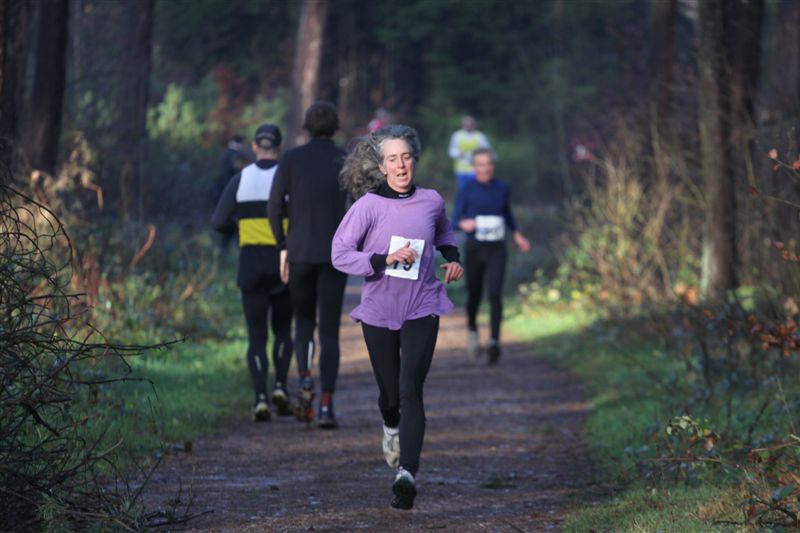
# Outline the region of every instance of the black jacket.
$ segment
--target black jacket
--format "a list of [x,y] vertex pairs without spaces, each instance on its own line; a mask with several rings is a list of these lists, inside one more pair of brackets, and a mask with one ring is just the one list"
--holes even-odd
[[[333,236],[346,210],[347,193],[339,187],[338,177],[346,154],[329,139],[314,138],[305,145],[286,151],[281,158],[273,183],[268,206],[268,217],[279,248],[287,248],[289,261],[322,264],[331,262],[331,244]],[[289,219],[288,234],[284,234],[282,220],[287,214]]]

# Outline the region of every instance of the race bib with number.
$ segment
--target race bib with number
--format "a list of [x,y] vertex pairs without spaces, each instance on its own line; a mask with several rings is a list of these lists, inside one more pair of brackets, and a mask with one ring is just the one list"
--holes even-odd
[[410,248],[416,252],[416,258],[413,264],[408,265],[398,262],[386,266],[385,275],[412,280],[418,280],[419,274],[420,266],[425,244],[425,241],[421,239],[410,239],[393,235],[390,242],[388,254],[391,254],[403,247],[405,247],[406,243],[410,243]]
[[475,225],[476,223],[475,236],[476,240],[486,242],[493,242],[505,240],[505,220],[503,216],[489,215],[480,215],[475,217]]

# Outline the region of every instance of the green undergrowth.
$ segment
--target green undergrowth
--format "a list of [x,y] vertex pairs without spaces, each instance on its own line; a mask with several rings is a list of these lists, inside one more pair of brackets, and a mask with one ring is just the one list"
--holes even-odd
[[663,423],[674,416],[675,399],[653,384],[652,376],[669,373],[674,363],[651,346],[628,344],[590,313],[567,305],[554,305],[514,316],[506,322],[507,331],[518,339],[533,343],[534,353],[545,357],[557,366],[575,373],[585,382],[589,411],[585,437],[597,480],[612,492],[613,487],[622,487],[617,495],[574,509],[565,526],[566,531],[629,532],[657,532],[740,531],[733,526],[723,526],[719,521],[741,521],[742,491],[735,482],[698,483],[688,487],[679,485],[657,490],[645,487],[642,473],[637,470],[647,449],[648,437]]
[[[123,371],[131,380],[95,391],[86,401],[92,402],[92,416],[105,418],[109,424],[93,424],[105,428],[108,441],[124,440],[127,449],[136,450],[136,455],[129,458],[131,462],[146,463],[163,450],[170,451],[185,450],[197,436],[209,432],[236,413],[246,413],[252,402],[252,389],[245,359],[247,340],[234,270],[227,264],[203,297],[207,301],[202,305],[213,306],[221,320],[214,328],[222,334],[210,337],[207,333],[199,337],[171,338],[151,338],[153,342],[172,342],[165,347],[149,350],[140,355],[127,358],[130,369]],[[119,375],[123,373],[122,368],[102,370]],[[170,334],[168,329],[158,330],[161,335]]]
[[120,432],[137,442],[137,449],[152,449],[165,444],[170,448],[190,441],[200,434],[208,432],[237,411],[245,411],[250,405],[252,393],[245,361],[246,340],[238,340],[227,342],[205,342],[201,344],[185,343],[172,348],[148,355],[132,363],[134,374],[150,381],[128,385],[126,401],[141,417],[150,418],[149,431],[145,433],[135,419],[121,421]]
[[731,487],[716,487],[709,485],[689,488],[679,487],[668,490],[660,490],[639,488],[624,493],[597,504],[579,510],[570,516],[565,527],[566,531],[584,532],[591,531],[599,532],[662,533],[695,533],[713,531],[722,533],[744,531],[738,526],[724,523],[726,516],[731,521],[741,520],[739,507],[737,501],[744,498],[744,494]]
[[129,370],[116,369],[115,375],[125,374],[126,381],[93,387],[83,394],[78,406],[89,423],[87,430],[91,435],[100,436],[106,447],[123,446],[126,452],[116,466],[147,465],[162,449],[170,451],[181,450],[199,434],[207,433],[237,410],[244,412],[250,405],[252,393],[244,359],[246,344],[242,341],[210,342],[199,345],[185,343],[175,345],[128,359]]

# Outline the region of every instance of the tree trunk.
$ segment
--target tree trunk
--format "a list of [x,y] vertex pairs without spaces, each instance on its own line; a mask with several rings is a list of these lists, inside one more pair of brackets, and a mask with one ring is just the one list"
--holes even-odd
[[[729,141],[731,149],[730,155],[731,177],[738,189],[746,194],[746,184],[757,186],[754,156],[757,152],[756,139],[757,134],[756,97],[760,79],[762,30],[764,14],[764,0],[726,0],[723,18],[724,31],[725,65],[728,70],[730,137]],[[757,241],[764,228],[761,223],[767,221],[751,210],[742,210],[738,221],[741,232],[737,236],[740,247],[736,254],[741,264],[754,264],[759,257]]]
[[551,82],[551,93],[553,97],[553,112],[559,168],[561,175],[563,198],[570,198],[574,191],[567,153],[568,142],[565,125],[565,105],[563,95],[566,88],[562,71],[564,63],[563,26],[564,7],[563,0],[555,0],[553,5],[554,35],[553,45],[554,49],[554,55]]
[[0,0],[0,68],[0,139],[3,163],[7,165],[11,164],[12,147],[18,135],[18,112],[20,101],[20,88],[24,78],[25,54],[25,38],[26,34],[29,2],[25,0]]
[[[793,46],[791,46],[792,53],[790,57],[791,65],[790,69],[791,83],[795,97],[793,101],[795,105],[793,111],[798,121],[795,123],[800,122],[800,31],[796,31],[796,28],[800,27],[800,6],[797,2],[791,4],[790,19],[794,25],[795,31],[793,32],[794,40]],[[800,159],[800,126],[795,125],[795,148],[797,152],[796,154]]]
[[38,32],[38,39],[35,70],[29,116],[26,122],[23,134],[23,146],[31,167],[53,173],[57,158],[61,125],[66,66],[65,59],[67,40],[68,12],[69,0],[41,0],[41,11]]
[[359,64],[364,62],[360,62],[358,56],[359,48],[355,8],[359,7],[352,2],[340,4],[338,11],[337,51],[336,70],[339,76],[339,85],[337,106],[339,114],[341,130],[349,136],[355,135],[360,125],[357,121],[359,115],[357,107],[359,103],[357,96],[357,91],[359,87]]
[[154,0],[129,0],[127,7],[127,25],[122,36],[126,56],[121,58],[124,87],[119,94],[119,121],[118,125],[120,153],[124,154],[120,163],[120,172],[123,212],[127,217],[134,209],[138,217],[142,218],[145,210],[146,190],[143,168],[147,139],[146,121],[149,87],[153,24],[154,18]]
[[305,110],[314,102],[318,88],[320,59],[328,4],[327,0],[302,0],[302,4],[297,36],[292,78],[292,96],[288,120],[287,149],[302,143],[306,140],[301,127]]
[[655,163],[654,167],[659,180],[667,179],[667,166],[664,152],[670,149],[673,145],[671,123],[672,87],[674,79],[675,51],[675,29],[678,9],[677,0],[651,0],[651,44],[649,105],[650,141],[653,158]]
[[761,42],[764,11],[764,0],[727,0],[724,16],[724,40],[726,65],[729,69],[731,140],[737,153],[741,159],[736,163],[737,176],[747,176],[749,184],[755,184],[752,155],[755,148],[754,144],[756,128],[755,102],[760,75]]
[[777,54],[770,58],[766,58],[767,64],[772,68],[767,72],[776,72],[777,76],[773,75],[772,79],[767,80],[768,86],[771,84],[776,94],[771,111],[775,120],[782,120],[794,125],[792,142],[790,146],[790,157],[800,157],[800,30],[800,3],[796,0],[782,0],[779,4],[777,15],[777,45],[775,49]]
[[702,174],[705,182],[706,204],[706,217],[703,240],[701,295],[706,302],[724,304],[727,298],[727,291],[735,287],[736,282],[735,275],[735,197],[730,166],[728,104],[726,93],[729,84],[724,63],[724,32],[723,28],[724,0],[705,0],[699,3],[698,60],[699,82],[699,122]]

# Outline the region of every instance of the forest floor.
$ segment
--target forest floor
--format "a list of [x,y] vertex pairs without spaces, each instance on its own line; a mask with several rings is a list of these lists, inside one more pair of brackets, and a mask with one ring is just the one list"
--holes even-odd
[[581,383],[569,373],[555,369],[531,352],[530,346],[507,339],[499,365],[491,367],[466,355],[465,319],[462,313],[455,312],[442,319],[437,349],[425,389],[427,428],[417,482],[418,494],[413,511],[397,511],[389,506],[394,472],[386,465],[381,450],[381,421],[377,405],[377,390],[359,326],[345,316],[341,335],[342,357],[335,404],[340,426],[337,430],[322,430],[288,417],[274,417],[270,423],[254,423],[246,409],[212,433],[193,442],[190,453],[180,452],[166,456],[146,488],[145,501],[149,509],[165,509],[179,496],[183,505],[192,502],[188,513],[199,515],[184,524],[168,526],[173,531],[418,531],[425,530],[518,532],[559,530],[567,510],[594,500],[599,492],[586,457],[583,430],[586,411]]

